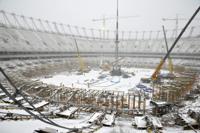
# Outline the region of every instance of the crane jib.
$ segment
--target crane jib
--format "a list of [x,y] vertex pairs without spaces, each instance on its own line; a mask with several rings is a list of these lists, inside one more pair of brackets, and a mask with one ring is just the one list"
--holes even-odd
[[168,57],[175,46],[185,31],[189,25],[198,13],[200,9],[200,5],[186,24],[176,39],[167,53],[157,67],[155,71],[152,75],[152,79],[155,80],[156,80],[157,76],[157,75],[161,69],[163,64],[165,63],[165,61]]

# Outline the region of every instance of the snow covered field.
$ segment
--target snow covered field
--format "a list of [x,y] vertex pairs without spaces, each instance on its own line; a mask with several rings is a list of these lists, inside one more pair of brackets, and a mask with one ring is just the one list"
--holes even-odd
[[[17,131],[19,133],[33,133],[33,131],[39,129],[39,128],[43,128],[50,127],[55,129],[59,131],[60,132],[65,132],[68,130],[60,128],[49,125],[42,122],[38,120],[20,120],[16,121],[10,120],[11,121],[6,120],[8,121],[1,121],[0,124],[0,133],[15,133]],[[81,127],[89,125],[86,122],[90,115],[85,114],[81,114],[78,119],[69,119],[71,120],[59,118],[55,119],[53,119],[53,121],[59,124],[64,126],[73,128],[74,127],[80,128]]]
[[[126,68],[122,69],[127,72],[130,76],[130,78],[124,78],[120,76],[111,77],[108,72],[103,72],[99,70],[91,70],[90,72],[83,75],[79,75],[74,72],[70,73],[66,72],[56,75],[51,78],[41,78],[40,80],[44,82],[44,83],[58,85],[58,87],[61,83],[67,86],[72,87],[72,86],[81,88],[90,89],[97,89],[114,90],[123,91],[127,92],[130,89],[135,87],[140,81],[141,77],[150,77],[154,70],[149,69],[145,69],[133,68],[130,69]],[[16,121],[12,120],[8,120],[0,121],[0,133],[12,133],[16,132],[23,133],[33,133],[34,130],[41,129],[48,127],[55,129],[59,131],[59,133],[64,133],[68,130],[49,125],[42,122],[38,120],[32,119],[30,120],[18,120]],[[131,132],[140,133],[147,133],[147,130],[140,130],[133,127],[132,125],[133,117],[126,118],[118,117],[115,120],[115,125],[110,127],[104,126],[94,133],[133,133]],[[89,125],[88,121],[91,117],[93,113],[80,112],[77,118],[71,119],[57,118],[52,120],[57,123],[64,126],[69,127],[74,127],[79,128],[84,127]],[[162,131],[164,133],[191,133],[195,131],[190,130],[183,130],[182,127],[175,126],[173,127],[164,127]],[[10,113],[28,115],[24,110],[19,109],[14,109],[0,109],[1,114]],[[194,103],[189,103],[188,105],[196,107],[199,103],[199,99]],[[8,104],[0,103],[0,105],[5,106],[11,106]],[[103,75],[104,78],[97,78]],[[132,72],[136,76],[131,75]],[[147,108],[149,103],[147,100]],[[89,82],[89,88],[87,87]]]
[[[128,90],[133,88],[139,83],[141,78],[144,77],[150,77],[154,70],[152,69],[132,68],[122,68],[122,70],[126,72],[131,77],[127,78],[123,78],[122,76],[110,76],[109,72],[107,70],[107,72],[99,70],[92,70],[88,73],[86,73],[82,75],[78,75],[77,72],[67,73],[69,72],[62,73],[54,76],[50,78],[40,78],[41,81],[45,83],[50,84],[56,85],[58,86],[62,84],[66,86],[71,87],[87,89],[95,89],[108,90],[123,91],[127,92]],[[134,77],[132,74],[133,72],[135,75]]]
[[[33,133],[33,131],[37,129],[42,128],[50,127],[55,129],[59,131],[60,132],[66,132],[67,130],[51,126],[39,121],[40,120],[25,120],[23,121],[4,121],[0,122],[0,132],[3,133],[15,133],[16,131],[19,133]],[[139,130],[134,128],[131,124],[133,119],[131,118],[116,118],[114,127],[103,127],[96,131],[95,133],[137,133],[147,133],[147,131],[145,130]],[[87,125],[86,121],[89,117],[91,115],[83,114],[79,117],[79,118],[74,120],[62,119],[56,119],[52,120],[64,126],[73,127],[78,127],[85,126]],[[195,131],[189,130],[182,130],[182,128],[177,126],[178,127],[166,127],[162,130],[163,132],[164,133],[192,133]]]
[[[130,124],[132,124],[132,120],[134,119],[130,118],[122,118],[118,117],[120,118],[116,118],[115,125],[114,127],[105,127],[101,128],[96,132],[94,133],[147,133],[147,130],[140,130],[135,128]],[[195,131],[189,130],[182,130],[182,128],[177,126],[178,127],[166,127],[162,130],[163,132],[164,133],[192,133]]]

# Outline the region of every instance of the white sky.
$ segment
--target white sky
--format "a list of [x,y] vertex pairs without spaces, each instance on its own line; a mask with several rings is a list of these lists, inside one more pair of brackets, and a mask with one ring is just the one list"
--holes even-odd
[[[94,28],[102,29],[102,22],[92,22],[92,19],[100,18],[104,15],[108,17],[112,17],[116,15],[116,0],[0,0],[0,9],[18,14],[22,14],[26,16],[31,16],[36,18],[40,18],[63,23],[67,24],[76,25],[81,27]],[[161,30],[161,25],[164,24],[166,28],[171,29],[175,28],[175,21],[166,21],[164,22],[161,20],[163,17],[174,18],[178,13],[181,18],[189,18],[194,12],[200,4],[200,0],[119,0],[119,16],[133,16],[137,15],[141,16],[137,18],[121,19],[119,21],[119,30],[131,31],[140,30],[138,31],[149,30]],[[106,21],[106,29],[115,29],[115,20]],[[182,27],[187,21],[179,21],[179,27]],[[192,25],[200,25],[200,20],[199,20],[192,23]],[[200,18],[200,12],[197,16],[197,18]]]

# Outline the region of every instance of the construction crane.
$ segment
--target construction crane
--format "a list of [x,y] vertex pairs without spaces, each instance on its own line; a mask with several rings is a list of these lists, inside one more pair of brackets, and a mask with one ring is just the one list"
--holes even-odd
[[[168,67],[170,74],[173,74],[173,65],[172,60],[169,54],[168,59]],[[166,46],[167,53],[169,50],[167,41],[166,34],[164,26],[162,26],[164,37],[165,42]]]
[[158,74],[160,71],[167,58],[168,58],[171,52],[179,40],[182,36],[185,31],[189,25],[198,13],[200,10],[200,5],[186,24],[178,36],[175,40],[171,47],[167,53],[163,58],[155,70],[151,77],[153,81],[157,80],[158,76]]
[[81,73],[88,72],[88,70],[85,65],[84,60],[81,58],[79,49],[76,39],[74,38],[75,43],[77,51],[77,55],[79,62],[79,68],[80,66],[79,70]]
[[[162,18],[163,21],[175,21],[175,29],[176,33],[175,31],[175,37],[177,37],[179,25],[179,21],[185,21],[189,19],[187,18],[179,18],[178,14],[177,13],[175,18]],[[196,18],[198,19],[194,19],[197,21],[198,20],[200,20],[200,19]]]
[[119,4],[119,0],[117,0],[116,16],[116,17],[105,18],[105,17],[98,19],[93,19],[92,21],[96,22],[97,21],[102,21],[103,23],[103,38],[105,38],[105,21],[108,20],[114,20],[112,19],[116,20],[116,31],[115,46],[115,59],[116,63],[114,64],[113,65],[113,70],[111,71],[111,75],[120,76],[121,74],[121,67],[118,63],[118,59],[119,55],[118,56],[119,46],[118,48],[119,42],[119,32],[118,34],[119,30],[118,32],[119,26],[117,25],[119,25],[118,21],[119,19],[134,18],[139,17],[137,16],[125,16],[119,17],[119,10],[118,6]]
[[[103,23],[103,28],[105,29],[107,19],[108,20],[115,20],[116,18],[117,17],[105,17],[105,14],[102,18],[94,19],[91,20],[94,22],[102,21]],[[117,18],[121,19],[135,18],[140,17],[137,15],[133,16],[120,16]]]
[[[106,22],[108,20],[116,20],[116,17],[105,17],[105,14],[102,18],[94,19],[92,19],[93,22],[97,22],[102,21],[103,33],[103,38],[105,38]],[[123,19],[136,18],[140,16],[137,15],[133,16],[122,16],[118,17],[119,19]]]

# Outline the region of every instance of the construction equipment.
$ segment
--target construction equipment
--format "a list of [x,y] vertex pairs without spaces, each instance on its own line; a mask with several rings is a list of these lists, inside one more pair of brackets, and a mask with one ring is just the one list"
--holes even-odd
[[9,92],[8,91],[5,87],[4,89],[4,87],[0,82],[0,89],[12,100],[22,109],[24,110],[29,114],[40,121],[53,126],[58,127],[65,129],[67,129],[73,131],[78,131],[78,129],[76,128],[72,128],[63,126],[58,124],[54,122],[48,118],[43,114],[39,111],[37,111],[33,105],[27,98],[15,85],[7,75],[1,67],[0,66],[0,71],[6,79],[15,90],[15,94],[16,92],[17,94],[22,96],[27,103],[32,107],[33,107],[34,111],[35,109],[39,115],[34,114],[34,113],[29,110],[18,101],[17,102],[16,97]]
[[182,30],[178,36],[175,40],[171,47],[167,53],[161,61],[155,70],[151,77],[153,81],[157,80],[158,76],[158,74],[160,71],[162,67],[165,62],[165,61],[168,57],[175,46],[185,31],[189,25],[198,13],[200,9],[200,6],[199,6],[192,16]]
[[113,65],[114,65],[118,62],[124,59],[126,57],[123,57],[119,58],[119,59],[112,62],[110,63]]
[[[176,30],[175,34],[175,37],[177,37],[179,25],[179,21],[185,21],[189,19],[187,18],[179,18],[178,14],[176,14],[176,18],[162,18],[163,21],[175,21],[176,22],[175,27],[175,32]],[[200,20],[200,19],[194,19],[196,20]]]
[[[169,54],[168,61],[168,67],[170,74],[173,74],[173,67],[172,60]],[[166,34],[164,26],[162,26],[163,30],[164,38],[166,46],[167,53],[169,50],[167,41]]]
[[[175,37],[177,37],[179,25],[179,21],[185,21],[189,19],[187,18],[179,18],[178,14],[176,14],[176,18],[162,18],[163,21],[175,21]],[[196,20],[200,20],[200,19],[196,19]]]
[[[105,29],[106,21],[107,20],[115,20],[116,18],[116,33],[115,48],[115,64],[112,65],[113,69],[111,72],[112,75],[117,75],[117,76],[121,75],[121,68],[118,64],[118,52],[119,48],[118,46],[119,42],[118,23],[118,19],[122,19],[135,18],[139,17],[138,15],[132,16],[120,16],[119,18],[118,2],[118,0],[117,1],[117,12],[116,17],[107,17],[107,19],[104,15],[103,18],[97,19],[92,19],[93,22],[102,21],[103,23],[103,38],[105,38],[105,33],[106,27]],[[105,70],[109,70],[110,68],[108,64],[104,64],[106,65],[102,68],[105,68]]]
[[161,133],[160,129],[164,128],[163,127],[160,121],[157,117],[147,116],[145,116],[146,124],[147,128],[147,132],[150,133]]
[[[118,27],[119,23],[118,24],[119,17],[119,10],[118,6],[119,4],[119,0],[117,0],[117,4],[116,17],[106,18],[105,17],[102,19],[93,19],[93,21],[103,21],[104,33],[103,31],[104,38],[105,36],[105,20],[109,20],[116,19],[116,32],[115,47],[115,59],[116,63],[112,66],[113,68],[111,72],[111,75],[116,76],[120,76],[121,74],[121,67],[118,63],[118,59],[119,55],[118,56],[119,52],[118,53],[119,49],[119,45],[118,47],[119,43],[119,32],[118,34],[119,30],[118,32],[119,26]],[[122,17],[119,18],[126,18],[137,17],[139,16],[126,16]]]
[[78,45],[76,39],[74,38],[75,43],[77,51],[77,55],[79,62],[79,68],[80,66],[79,71],[82,73],[90,71],[88,70],[90,69],[86,68],[84,61],[81,57],[80,54]]
[[119,58],[119,59],[114,61],[110,63],[106,62],[99,67],[105,71],[110,70],[111,70],[111,66],[115,65],[116,63],[117,62],[118,62],[124,59],[126,57],[123,57]]
[[[114,20],[117,18],[115,17],[105,17],[105,14],[102,18],[94,19],[92,19],[93,22],[97,22],[102,21],[103,22],[102,26],[103,28],[102,27],[103,31],[103,38],[105,38],[106,22],[108,20]],[[120,19],[124,19],[135,18],[139,17],[139,15],[134,15],[136,16],[123,16],[117,17]]]
[[111,70],[111,66],[109,62],[104,62],[104,63],[100,65],[100,68],[105,71],[107,71]]
[[[99,21],[103,21],[104,23],[103,24],[105,24],[106,20],[112,20],[117,18],[115,17],[107,17],[107,19],[104,15],[103,18],[97,19],[93,19],[91,20],[95,22]],[[140,16],[137,15],[133,16],[119,16],[120,19],[135,18]],[[102,25],[104,26],[106,25]]]

